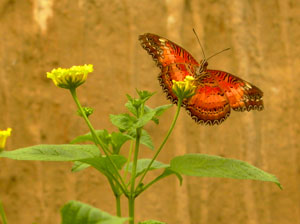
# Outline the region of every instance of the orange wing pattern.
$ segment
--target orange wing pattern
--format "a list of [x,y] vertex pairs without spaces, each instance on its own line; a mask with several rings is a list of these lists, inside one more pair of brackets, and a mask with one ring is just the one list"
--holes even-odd
[[199,63],[185,50],[176,44],[171,41],[167,39],[154,34],[146,33],[148,34],[140,35],[139,39],[143,48],[152,56],[157,65],[161,70],[161,72],[158,77],[159,82],[167,96],[173,103],[177,103],[177,98],[172,89],[172,80],[179,81],[183,81],[187,75],[194,76],[199,67]]
[[222,123],[230,114],[230,107],[228,99],[224,92],[220,87],[213,76],[207,73],[196,78],[197,89],[196,90],[196,94],[182,103],[186,104],[185,105],[186,109],[191,116],[197,123],[213,125]]
[[166,66],[175,63],[185,63],[194,65],[199,66],[199,63],[185,50],[171,41],[167,39],[154,34],[146,33],[148,34],[141,35],[140,34],[139,39],[143,48],[151,55],[156,62],[159,67]]
[[[196,90],[196,94],[190,98],[184,100],[182,106],[186,109],[188,113],[197,123],[204,124],[208,124],[212,125],[221,123],[229,116],[230,112],[230,106],[227,98],[223,91],[215,80],[210,74],[206,74],[196,79],[197,88]],[[162,71],[159,77],[159,80],[162,87],[167,96],[173,103],[177,103],[177,96],[173,93],[172,88],[172,80],[177,80],[188,75],[194,76],[195,72],[193,67],[186,64],[172,64],[162,68]]]
[[262,98],[264,93],[258,88],[252,84],[226,72],[215,70],[207,70],[207,72],[214,76],[220,86],[226,95],[229,101],[230,105],[233,110],[238,111],[263,110],[263,102]]
[[173,103],[177,103],[177,98],[172,89],[172,80],[181,81],[188,75],[195,77],[197,87],[195,95],[190,98],[183,101],[183,105],[190,115],[197,123],[213,125],[222,123],[230,114],[230,108],[237,111],[254,110],[263,110],[263,102],[262,100],[263,92],[255,86],[237,77],[225,72],[216,70],[206,70],[207,62],[199,64],[187,51],[169,40],[160,36],[148,33],[140,36],[139,39],[143,48],[152,56],[157,65],[162,70],[158,77],[160,84],[167,96]]

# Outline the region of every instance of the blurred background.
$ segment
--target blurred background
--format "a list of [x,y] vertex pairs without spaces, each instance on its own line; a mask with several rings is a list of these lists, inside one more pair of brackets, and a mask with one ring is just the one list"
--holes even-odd
[[[254,111],[241,113],[233,112],[223,124],[211,127],[198,125],[183,111],[172,135],[158,160],[168,163],[173,156],[189,153],[203,153],[243,160],[277,176],[283,186],[282,192],[274,183],[243,180],[185,177],[181,188],[175,177],[170,177],[156,184],[137,199],[137,220],[156,219],[172,224],[226,224],[230,223],[257,224],[291,224],[300,223],[300,151],[299,147],[300,127],[300,74],[299,70],[300,58],[300,2],[296,0],[243,1],[239,0],[112,0],[0,0],[0,102],[1,108],[0,129],[13,128],[12,136],[8,139],[7,150],[38,144],[66,144],[76,136],[89,132],[82,119],[76,115],[76,108],[68,91],[55,87],[50,79],[46,79],[46,72],[58,67],[67,67],[89,63],[94,64],[94,71],[83,86],[78,89],[79,98],[84,105],[92,106],[95,110],[91,118],[95,128],[116,131],[109,121],[109,114],[125,113],[126,93],[135,95],[135,88],[158,92],[149,103],[152,107],[169,103],[158,84],[157,76],[159,71],[152,59],[139,44],[138,35],[149,32],[163,36],[184,47],[199,61],[202,57],[201,50],[191,29],[196,29],[207,56],[228,47],[232,48],[210,60],[209,68],[223,70],[236,75],[263,89],[265,109],[261,112]],[[0,197],[4,204],[9,223],[36,223],[51,224],[60,222],[59,210],[68,200],[75,199],[91,204],[115,215],[114,199],[105,179],[91,168],[78,173],[70,173],[72,163],[38,162],[29,162],[0,159]],[[175,111],[174,106],[162,116],[160,125],[150,124],[145,128],[152,136],[155,146],[158,147],[168,129]],[[142,156],[150,157],[154,152],[142,147]],[[123,214],[127,214],[125,199]],[[123,149],[125,154],[128,147]]]

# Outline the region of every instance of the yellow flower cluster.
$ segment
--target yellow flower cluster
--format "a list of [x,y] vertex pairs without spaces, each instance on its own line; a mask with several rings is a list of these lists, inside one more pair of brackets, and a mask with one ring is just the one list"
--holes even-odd
[[8,138],[11,134],[12,129],[11,128],[7,128],[7,130],[0,130],[0,151],[2,151],[5,147],[7,136]]
[[94,72],[93,71],[93,65],[89,64],[90,65],[76,66],[72,66],[72,67],[68,69],[62,68],[53,69],[51,72],[47,72],[47,78],[48,78],[52,79],[55,85],[59,87],[68,89],[75,88],[84,83],[87,78],[88,73]]
[[184,80],[185,81],[178,81],[172,80],[173,84],[172,89],[174,93],[175,93],[177,97],[181,99],[188,98],[192,97],[195,93],[196,87],[194,84],[194,77],[190,76],[186,76]]

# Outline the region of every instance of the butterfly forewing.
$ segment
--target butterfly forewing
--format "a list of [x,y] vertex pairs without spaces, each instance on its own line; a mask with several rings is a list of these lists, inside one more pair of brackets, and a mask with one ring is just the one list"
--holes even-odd
[[177,103],[177,98],[172,90],[172,80],[179,81],[183,81],[187,75],[194,76],[196,71],[199,67],[199,63],[185,50],[176,44],[171,41],[167,39],[154,34],[146,33],[148,34],[140,35],[139,39],[143,48],[152,56],[154,60],[161,69],[161,72],[158,77],[159,82],[167,96],[173,103]]
[[199,66],[199,63],[185,50],[176,44],[171,41],[167,39],[154,34],[146,33],[148,34],[140,35],[139,39],[141,42],[142,47],[150,54],[157,63],[158,67],[165,66],[175,63],[186,63],[195,65]]
[[161,72],[158,77],[159,82],[162,87],[164,92],[167,94],[167,98],[171,100],[174,103],[178,102],[177,101],[177,97],[172,90],[172,84],[173,86],[172,80],[181,81],[187,76],[194,76],[195,72],[196,72],[195,67],[190,64],[186,64],[182,63],[178,64],[174,63],[167,66],[162,67]]

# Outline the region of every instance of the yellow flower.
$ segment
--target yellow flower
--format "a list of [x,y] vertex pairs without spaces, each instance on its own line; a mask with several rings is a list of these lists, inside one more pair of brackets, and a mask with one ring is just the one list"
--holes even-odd
[[178,81],[172,80],[173,84],[172,89],[174,93],[175,93],[177,97],[181,99],[188,98],[192,97],[195,93],[196,87],[194,84],[194,77],[190,76],[186,76],[184,80],[185,81]]
[[84,83],[87,78],[88,73],[94,72],[93,71],[93,65],[89,64],[90,65],[76,66],[72,66],[72,67],[68,69],[62,68],[53,69],[51,72],[47,72],[47,78],[48,78],[52,79],[55,85],[59,87],[68,89],[73,88],[75,88]]
[[2,151],[4,149],[7,137],[9,137],[11,134],[11,130],[12,130],[11,128],[7,128],[7,130],[0,130],[0,151]]

